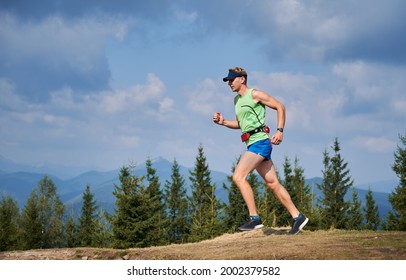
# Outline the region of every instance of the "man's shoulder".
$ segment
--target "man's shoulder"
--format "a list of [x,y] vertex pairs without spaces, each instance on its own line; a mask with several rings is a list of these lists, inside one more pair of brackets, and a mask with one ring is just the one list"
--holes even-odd
[[257,89],[253,89],[251,93],[252,99],[256,102],[258,102],[264,99],[264,97],[266,97],[270,95],[265,92],[261,90]]

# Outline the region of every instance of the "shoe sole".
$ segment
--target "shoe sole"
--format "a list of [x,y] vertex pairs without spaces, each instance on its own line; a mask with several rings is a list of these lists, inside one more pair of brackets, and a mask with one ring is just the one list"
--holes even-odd
[[259,229],[263,227],[265,225],[262,224],[260,225],[255,226],[253,229],[245,229],[237,228],[241,231],[250,231]]
[[299,226],[299,230],[295,233],[290,233],[290,235],[295,235],[299,233],[307,223],[309,220],[307,217],[304,222]]

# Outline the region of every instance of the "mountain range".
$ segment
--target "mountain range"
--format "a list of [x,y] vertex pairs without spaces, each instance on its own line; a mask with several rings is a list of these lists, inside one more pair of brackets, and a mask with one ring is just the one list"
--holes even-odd
[[[74,209],[75,215],[79,215],[82,201],[82,196],[86,186],[89,185],[92,193],[99,206],[110,213],[114,213],[115,197],[112,193],[114,189],[115,184],[119,185],[119,169],[108,171],[84,171],[79,168],[72,168],[52,166],[34,166],[23,164],[19,164],[0,156],[0,194],[10,195],[16,201],[22,210],[28,197],[33,189],[37,187],[39,181],[46,175],[52,179],[56,186],[62,202],[66,205],[68,210]],[[381,217],[385,217],[388,212],[391,208],[388,197],[397,185],[396,180],[376,182],[366,185],[358,185],[353,188],[358,194],[358,198],[365,206],[365,196],[369,188],[371,189]],[[157,174],[162,188],[167,180],[170,180],[173,162],[160,157],[152,160],[152,167],[157,170]],[[223,183],[228,184],[227,177],[231,174],[215,171],[211,171],[212,182],[216,184],[216,195],[222,201],[227,202],[228,193],[223,187]],[[315,177],[306,180],[306,182],[311,188],[316,197],[315,201],[321,197],[321,192],[316,186],[322,182],[322,178]],[[180,166],[180,174],[184,177],[188,194],[191,194],[189,177],[191,168]],[[142,176],[146,174],[146,164],[134,167],[134,172],[136,176]],[[351,200],[351,190],[347,192],[346,200]],[[76,172],[82,172],[69,178],[67,176]]]

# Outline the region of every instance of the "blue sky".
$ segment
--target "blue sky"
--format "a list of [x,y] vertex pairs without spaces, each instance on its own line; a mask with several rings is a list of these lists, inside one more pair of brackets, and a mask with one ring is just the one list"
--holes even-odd
[[[0,155],[18,162],[36,164],[54,164],[106,170],[116,169],[132,161],[141,165],[147,157],[163,157],[189,167],[193,166],[199,144],[203,145],[210,168],[229,173],[236,158],[246,150],[239,138],[239,132],[212,124],[212,113],[221,112],[228,118],[235,118],[233,107],[234,94],[222,80],[230,67],[241,66],[249,72],[248,85],[265,91],[282,102],[288,110],[283,144],[274,147],[273,160],[280,170],[285,156],[293,160],[296,155],[307,177],[321,176],[323,151],[330,148],[335,138],[339,139],[344,159],[348,162],[355,183],[360,184],[397,178],[391,169],[399,134],[406,132],[406,2],[401,0],[371,1],[302,1],[286,0],[264,1],[76,1],[13,1],[0,2]],[[276,117],[275,111],[267,110],[267,122],[275,131]]]

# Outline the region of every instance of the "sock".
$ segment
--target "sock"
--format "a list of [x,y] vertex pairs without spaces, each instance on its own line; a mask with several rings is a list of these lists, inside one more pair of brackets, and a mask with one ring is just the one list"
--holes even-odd
[[260,218],[257,214],[257,216],[250,216],[250,219],[253,220],[260,220]]

